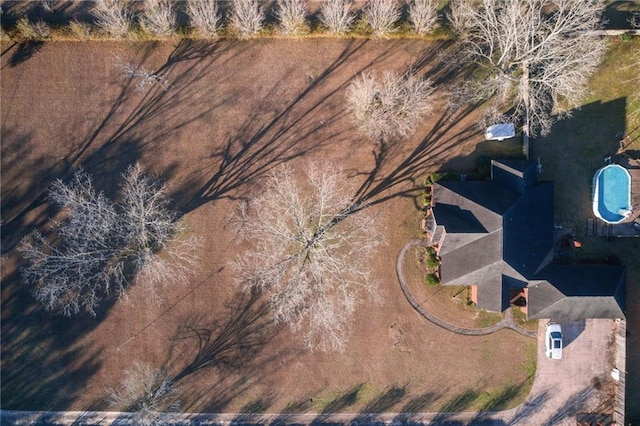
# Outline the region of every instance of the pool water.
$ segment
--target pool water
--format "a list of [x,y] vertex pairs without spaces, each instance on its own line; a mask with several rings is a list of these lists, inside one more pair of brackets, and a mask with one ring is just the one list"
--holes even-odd
[[605,221],[614,223],[623,220],[624,216],[620,214],[620,210],[624,210],[629,209],[629,201],[630,179],[628,172],[621,166],[613,165],[602,168],[599,174],[597,183],[598,189],[598,211],[600,215]]

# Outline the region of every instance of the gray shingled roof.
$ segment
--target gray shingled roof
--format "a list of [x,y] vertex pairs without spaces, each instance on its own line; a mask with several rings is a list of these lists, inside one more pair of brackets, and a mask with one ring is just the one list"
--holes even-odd
[[504,217],[503,243],[504,261],[518,271],[523,276],[530,279],[551,260],[553,244],[553,187],[552,182],[541,182],[527,190],[510,211]]
[[529,290],[528,317],[561,320],[575,320],[591,318],[625,318],[625,300],[626,269],[622,266],[600,265],[551,265],[544,269],[537,278],[529,283]]
[[538,182],[535,164],[518,160],[492,161],[492,180],[477,182],[443,182],[433,185],[433,216],[437,224],[445,228],[446,234],[439,252],[442,261],[440,272],[442,285],[478,285],[478,307],[494,311],[502,311],[509,306],[510,288],[529,286],[528,315],[532,318],[575,319],[604,317],[609,318],[624,318],[624,296],[625,274],[623,267],[591,265],[562,266],[549,264],[553,257],[553,182]]

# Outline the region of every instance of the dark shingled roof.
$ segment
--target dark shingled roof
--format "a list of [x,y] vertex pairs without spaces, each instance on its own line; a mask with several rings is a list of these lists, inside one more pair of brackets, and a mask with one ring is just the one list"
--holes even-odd
[[491,180],[504,187],[512,190],[520,194],[524,192],[536,182],[537,176],[537,169],[536,164],[521,160],[491,160]]
[[[475,284],[482,288],[478,294],[478,306],[486,309],[501,311],[504,304],[502,297],[503,290],[508,292],[508,287],[500,277],[510,276],[521,281],[531,277],[546,259],[551,250],[553,234],[553,187],[549,181],[532,186],[535,180],[535,169],[515,160],[506,165],[493,161],[493,179],[501,173],[515,173],[517,180],[529,179],[526,185],[512,184],[513,189],[506,188],[500,184],[510,180],[507,175],[503,176],[500,182],[492,181],[442,182],[434,186],[433,195],[434,204],[433,213],[437,225],[445,226],[446,236],[439,251],[442,262],[440,273],[442,284]],[[530,175],[532,169],[534,173],[533,180]],[[541,232],[546,227],[550,232]],[[507,303],[510,294],[506,294]]]
[[541,182],[527,190],[510,211],[504,217],[503,244],[504,260],[526,278],[532,278],[536,272],[546,265],[552,258],[553,236],[553,187],[552,182]]
[[530,281],[528,292],[529,296],[528,313],[529,318],[552,318],[556,320],[577,320],[591,318],[625,318],[625,298],[626,269],[622,266],[598,265],[552,265],[542,270],[536,280]]
[[538,182],[536,164],[516,160],[492,160],[491,181],[471,182],[443,182],[433,185],[433,216],[437,225],[445,227],[445,237],[439,252],[442,261],[440,269],[442,285],[478,285],[478,307],[494,311],[501,311],[507,308],[510,301],[510,289],[528,287],[528,315],[532,318],[574,319],[593,318],[624,318],[624,288],[626,276],[623,267],[587,265],[566,266],[550,265],[553,255],[553,182]]

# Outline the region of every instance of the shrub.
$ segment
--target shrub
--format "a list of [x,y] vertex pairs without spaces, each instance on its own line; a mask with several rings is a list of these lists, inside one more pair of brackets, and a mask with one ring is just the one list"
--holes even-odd
[[277,0],[277,7],[276,15],[280,22],[281,31],[285,34],[294,35],[303,32],[305,27],[305,18],[307,13],[306,6],[306,0]]
[[400,9],[396,1],[397,0],[369,0],[369,1],[364,9],[364,18],[373,31],[376,36],[384,36],[394,31],[394,24],[400,17]]
[[77,20],[70,21],[69,27],[72,34],[77,38],[81,40],[85,40],[89,38],[91,32],[88,24],[81,22]]
[[356,16],[351,11],[351,0],[325,0],[320,9],[320,20],[327,28],[330,33],[341,33],[349,30]]
[[413,133],[414,128],[423,117],[431,111],[431,95],[433,91],[430,81],[411,76],[404,77],[398,74],[386,73],[381,81],[377,81],[370,73],[363,73],[352,81],[347,90],[347,105],[353,116],[355,123],[361,132],[372,139],[385,140],[404,138]]
[[265,13],[263,8],[260,4],[258,0],[232,0],[232,7],[230,23],[231,27],[236,31],[241,38],[247,38],[256,34],[262,29],[265,17]]
[[216,36],[220,21],[220,17],[218,14],[218,0],[187,0],[186,11],[192,27],[197,30],[200,35],[208,37]]
[[176,22],[176,18],[172,8],[171,0],[144,0],[144,9],[140,17],[140,22],[143,30],[156,36],[165,37],[172,35],[175,31]]
[[430,174],[429,175],[426,180],[426,184],[429,185],[430,185],[437,182],[445,177],[446,174],[444,173],[435,172]]
[[440,281],[438,277],[434,274],[427,274],[425,280],[427,285],[431,286],[435,286],[439,285]]
[[106,33],[116,37],[122,37],[128,34],[132,18],[132,14],[128,8],[128,3],[123,0],[96,0],[94,5],[93,14],[96,19],[96,24],[99,29]]
[[17,22],[16,27],[19,37],[25,40],[34,40],[47,38],[51,36],[51,29],[48,24],[40,20],[35,23],[31,23],[25,16]]
[[428,247],[426,251],[427,253],[426,260],[425,260],[427,268],[436,268],[440,265],[440,261],[437,254],[436,250],[432,247]]
[[409,4],[409,18],[413,26],[416,33],[421,35],[432,31],[436,26],[438,22],[437,8],[438,2],[437,0],[411,0]]

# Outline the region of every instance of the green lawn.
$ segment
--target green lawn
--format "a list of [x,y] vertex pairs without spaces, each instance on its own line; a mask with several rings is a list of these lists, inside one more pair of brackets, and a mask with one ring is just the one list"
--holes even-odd
[[[640,69],[631,65],[635,54],[640,56],[640,37],[630,41],[612,39],[610,49],[598,72],[592,78],[590,84],[592,92],[581,109],[574,111],[572,118],[556,123],[548,137],[535,139],[531,148],[531,160],[541,160],[543,168],[542,178],[553,180],[555,191],[555,224],[570,227],[583,242],[582,249],[575,251],[576,259],[601,259],[614,257],[627,267],[627,330],[637,330],[640,326],[640,315],[637,302],[640,298],[640,238],[616,238],[610,239],[585,237],[587,218],[592,217],[591,204],[591,180],[596,170],[604,165],[604,158],[617,152],[622,135],[630,135],[631,143],[624,148],[635,157],[640,153],[640,97],[633,95],[639,84]],[[627,419],[640,419],[640,404],[634,396],[640,394],[640,370],[628,369],[626,380],[627,402]],[[632,334],[627,341],[627,365],[637,365],[640,361],[640,348]]]

